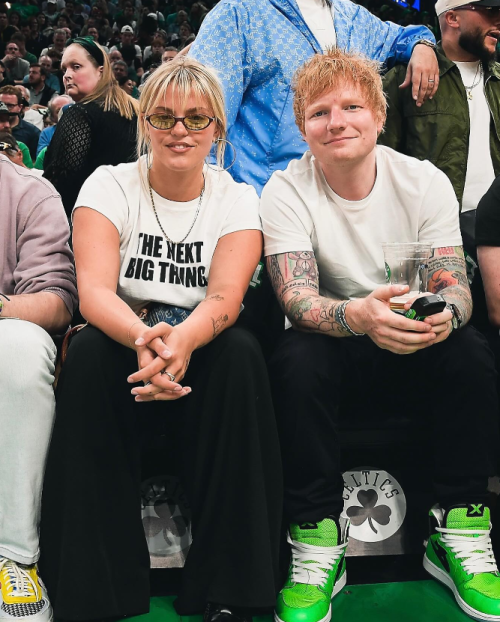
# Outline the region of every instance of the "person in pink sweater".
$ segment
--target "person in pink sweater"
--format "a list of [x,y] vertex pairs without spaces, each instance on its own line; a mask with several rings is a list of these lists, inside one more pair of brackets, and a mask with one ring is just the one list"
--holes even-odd
[[51,606],[37,570],[39,551],[38,529],[43,472],[55,414],[55,402],[53,388],[56,348],[51,336],[63,334],[68,326],[77,304],[76,283],[72,252],[68,244],[69,227],[60,196],[50,182],[17,165],[0,153],[0,305],[0,488],[0,620],[14,620],[26,622],[50,622],[53,616]]

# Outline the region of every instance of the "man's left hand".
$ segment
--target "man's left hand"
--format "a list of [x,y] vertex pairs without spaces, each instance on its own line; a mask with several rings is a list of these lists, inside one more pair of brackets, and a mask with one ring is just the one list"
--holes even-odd
[[412,96],[418,107],[422,106],[423,102],[433,97],[437,90],[439,83],[439,68],[437,58],[434,50],[426,45],[422,44],[417,44],[414,48],[407,70],[405,79],[399,88],[407,88],[411,83],[412,92]]
[[442,312],[426,317],[424,322],[432,326],[432,330],[437,335],[432,345],[445,341],[453,331],[452,318],[452,312],[448,309],[444,309]]

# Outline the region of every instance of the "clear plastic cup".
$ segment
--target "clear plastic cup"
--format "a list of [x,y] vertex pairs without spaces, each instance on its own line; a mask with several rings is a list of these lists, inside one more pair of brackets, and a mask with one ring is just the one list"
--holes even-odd
[[384,243],[382,246],[384,254],[386,278],[386,282],[390,284],[405,285],[409,286],[409,293],[404,295],[405,298],[410,298],[427,291],[428,267],[428,261],[431,255],[432,249],[431,244],[425,243]]

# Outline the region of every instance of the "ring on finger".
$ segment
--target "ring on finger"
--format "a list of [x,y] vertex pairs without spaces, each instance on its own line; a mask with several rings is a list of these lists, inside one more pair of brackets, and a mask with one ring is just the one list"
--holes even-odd
[[171,381],[171,382],[175,382],[175,375],[174,375],[166,370],[162,370],[161,373],[163,375],[167,375]]

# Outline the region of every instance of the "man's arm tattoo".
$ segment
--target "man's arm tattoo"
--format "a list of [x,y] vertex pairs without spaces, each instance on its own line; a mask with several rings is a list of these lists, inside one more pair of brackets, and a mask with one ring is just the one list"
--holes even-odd
[[456,305],[460,314],[463,324],[469,320],[472,313],[472,299],[468,283],[467,276],[466,266],[462,247],[441,247],[435,249],[429,262],[428,281],[428,290],[435,294],[441,293],[449,303]]
[[314,253],[296,251],[267,257],[268,273],[276,295],[284,312],[296,329],[306,332],[318,332],[338,336],[351,336],[348,332],[343,329],[339,317],[338,308],[341,301],[326,298],[319,295],[319,277],[318,268]]
[[285,312],[285,305],[284,298],[286,293],[292,290],[307,288],[319,291],[319,284],[317,263],[313,253],[296,251],[295,252],[269,256],[267,259],[267,269],[270,280],[281,307]]
[[271,282],[275,291],[278,291],[279,288],[283,286],[284,283],[283,276],[280,269],[278,257],[275,255],[269,257],[267,264],[268,272]]
[[305,332],[316,332],[325,333],[336,336],[351,336],[349,332],[344,329],[340,321],[340,316],[339,309],[341,301],[325,298],[318,295],[310,296],[301,295],[301,291],[297,290],[293,292],[293,297],[288,300],[285,310],[287,316],[295,327]]

